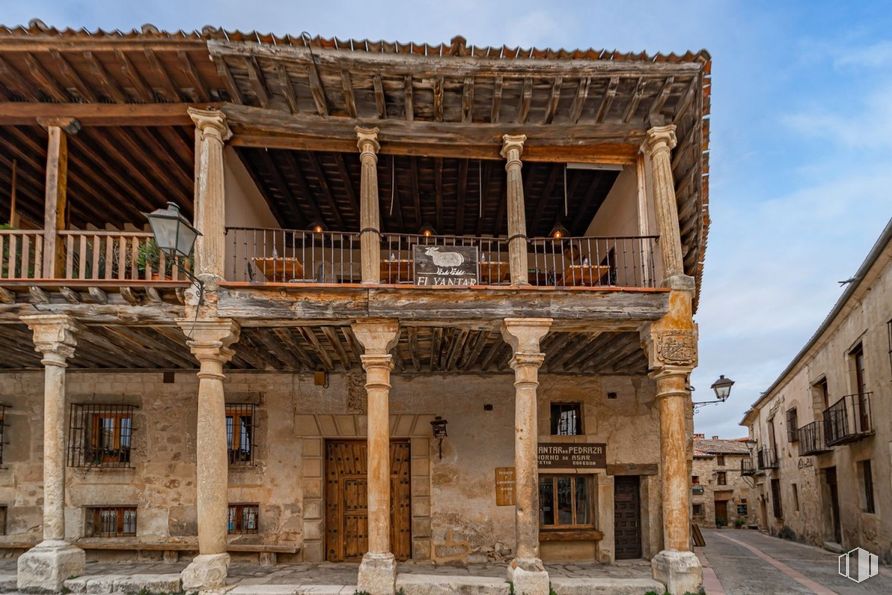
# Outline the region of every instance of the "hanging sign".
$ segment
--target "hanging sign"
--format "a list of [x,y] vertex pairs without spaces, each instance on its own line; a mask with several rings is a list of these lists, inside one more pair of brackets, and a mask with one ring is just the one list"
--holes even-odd
[[566,468],[581,469],[606,468],[606,444],[602,443],[538,443],[538,468]]
[[415,245],[414,249],[415,277],[415,284],[421,286],[463,286],[476,285],[478,281],[478,252],[476,246],[443,246]]

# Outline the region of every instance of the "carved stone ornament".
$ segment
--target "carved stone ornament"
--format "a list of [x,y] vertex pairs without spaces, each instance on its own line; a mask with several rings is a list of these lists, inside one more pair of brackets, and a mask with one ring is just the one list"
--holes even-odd
[[656,359],[664,365],[691,366],[696,365],[697,355],[696,336],[691,330],[673,330],[671,331],[661,331],[656,334]]

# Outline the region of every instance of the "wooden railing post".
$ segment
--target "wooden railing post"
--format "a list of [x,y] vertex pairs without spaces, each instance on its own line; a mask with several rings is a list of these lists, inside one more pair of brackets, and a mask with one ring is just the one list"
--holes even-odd
[[57,240],[59,230],[65,230],[67,197],[67,164],[68,158],[67,135],[76,134],[80,127],[77,120],[70,118],[54,118],[38,121],[47,129],[48,135],[45,193],[44,226],[43,274],[47,278],[54,278],[64,265],[64,247]]

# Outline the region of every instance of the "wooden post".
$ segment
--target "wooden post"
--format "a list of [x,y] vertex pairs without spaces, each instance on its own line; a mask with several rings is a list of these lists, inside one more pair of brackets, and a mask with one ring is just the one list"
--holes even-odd
[[521,175],[522,163],[520,158],[522,153],[526,135],[504,135],[501,156],[507,160],[505,166],[507,174],[507,198],[509,267],[512,285],[528,285],[527,242],[522,174]]
[[368,128],[356,127],[357,145],[361,153],[360,220],[361,263],[361,282],[367,284],[380,284],[380,221],[377,170],[377,152],[380,146],[377,140],[378,128]]
[[80,127],[78,121],[70,118],[39,119],[39,123],[47,129],[48,135],[45,193],[44,223],[43,276],[51,279],[62,273],[64,266],[64,246],[58,240],[58,231],[65,229],[67,200],[67,170],[68,158],[67,135],[76,134]]
[[675,125],[653,127],[647,131],[647,137],[641,149],[648,156],[652,174],[653,193],[655,205],[655,212],[660,235],[659,241],[664,282],[684,274],[681,240],[674,182],[671,165],[671,151],[677,144]]

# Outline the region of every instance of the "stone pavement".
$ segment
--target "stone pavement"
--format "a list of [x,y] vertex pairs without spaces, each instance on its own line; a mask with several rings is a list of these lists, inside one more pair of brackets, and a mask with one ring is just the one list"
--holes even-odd
[[[358,565],[345,563],[291,564],[268,567],[245,563],[232,563],[227,581],[229,593],[233,595],[354,595]],[[509,586],[505,581],[505,564],[476,564],[468,566],[447,566],[416,562],[399,564],[398,587],[402,587],[407,595],[445,595],[451,593],[463,593],[477,595],[509,595]],[[561,595],[586,595],[601,593],[640,595],[651,590],[662,592],[661,586],[652,579],[649,561],[620,561],[613,565],[585,564],[546,564],[555,592]],[[149,562],[88,562],[85,576],[65,582],[66,587],[76,593],[138,593],[142,589],[155,593],[174,592],[178,582],[178,573],[186,566],[186,562],[173,563]],[[15,560],[0,560],[0,592],[15,593]]]
[[892,594],[892,570],[882,566],[879,574],[858,584],[838,574],[838,555],[819,548],[773,537],[754,530],[717,529],[702,529],[707,546],[696,550],[704,565],[704,586],[708,595],[764,595],[797,593],[838,594]]

